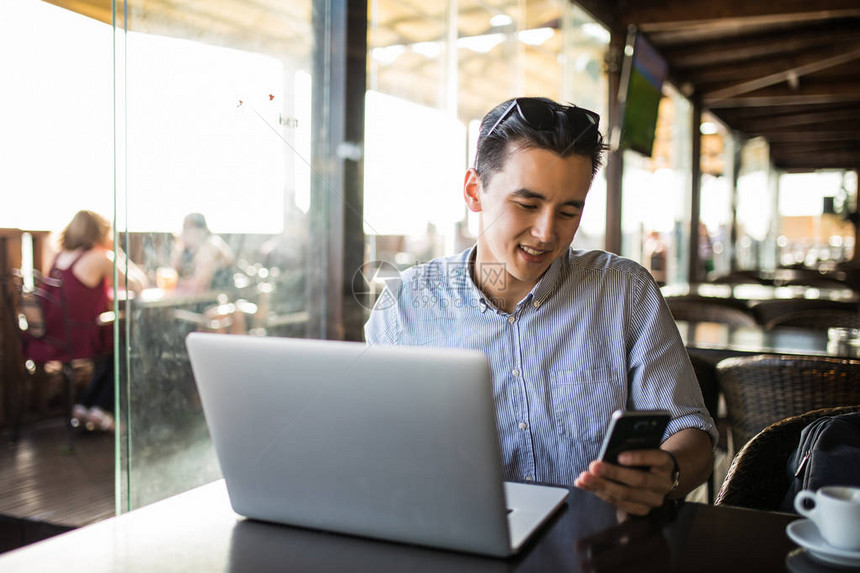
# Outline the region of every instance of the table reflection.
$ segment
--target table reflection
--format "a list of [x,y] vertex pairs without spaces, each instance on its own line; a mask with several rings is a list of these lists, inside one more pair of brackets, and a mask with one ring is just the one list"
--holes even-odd
[[624,519],[615,509],[587,492],[571,489],[567,502],[515,558],[501,559],[360,538],[241,519],[231,510],[224,481],[219,481],[102,522],[0,557],[0,568],[5,571],[58,570],[57,554],[68,557],[61,565],[67,570],[98,572],[203,571],[371,571],[375,573],[439,571],[594,572],[673,571],[704,573],[783,571],[788,559],[798,555],[795,544],[786,536],[785,527],[798,516],[762,511],[689,503],[661,508],[647,517]]
[[499,559],[374,540],[240,519],[232,528],[229,556],[229,571],[280,571],[286,569],[303,571],[416,572],[549,572],[572,571],[611,573],[685,571],[695,572],[760,571],[780,570],[787,554],[796,546],[785,535],[785,526],[797,516],[689,503],[668,504],[645,517],[627,517],[588,493],[573,488],[567,504],[541,529],[520,554],[508,559]]
[[844,288],[817,287],[793,285],[787,286],[776,286],[757,284],[719,284],[703,283],[701,284],[687,284],[669,285],[661,289],[664,297],[683,296],[697,296],[745,301],[750,304],[761,301],[778,299],[779,300],[799,299],[816,300],[829,300],[845,302],[860,302],[860,297],[857,292],[848,287]]
[[834,338],[835,334],[824,331],[792,327],[779,327],[768,330],[761,327],[735,327],[720,323],[683,321],[675,320],[682,339],[688,350],[709,351],[731,354],[756,354],[763,353],[822,356],[834,358],[860,358],[860,341]]
[[[619,522],[617,510],[586,491],[572,489],[565,505],[538,531],[517,556],[507,559],[501,559],[451,551],[443,551],[406,544],[382,541],[243,519],[237,521],[231,535],[229,562],[231,572],[258,571],[282,571],[285,567],[298,571],[406,571],[414,573],[443,571],[457,573],[553,571],[570,570],[571,563],[578,562],[573,553],[579,552],[577,539],[586,539]],[[660,529],[649,525],[652,521],[642,520],[643,527],[661,536]],[[580,556],[586,561],[588,551]]]

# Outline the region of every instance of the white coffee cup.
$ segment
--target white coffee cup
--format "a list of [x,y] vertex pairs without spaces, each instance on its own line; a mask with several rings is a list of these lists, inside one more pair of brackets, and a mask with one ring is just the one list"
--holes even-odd
[[[833,547],[849,550],[860,550],[860,488],[843,486],[829,486],[821,488],[815,492],[803,490],[796,495],[794,502],[795,509],[801,514],[814,522],[825,541]],[[811,509],[806,507],[805,503],[811,503]]]

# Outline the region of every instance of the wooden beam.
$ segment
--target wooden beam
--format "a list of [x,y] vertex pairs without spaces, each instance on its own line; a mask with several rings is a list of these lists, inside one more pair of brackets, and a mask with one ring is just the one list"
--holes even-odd
[[860,143],[860,133],[853,131],[823,131],[817,130],[795,131],[785,131],[779,132],[758,130],[748,132],[750,136],[762,135],[773,144],[780,144],[803,143],[805,144],[823,142],[839,142],[843,144],[847,142]]
[[[776,82],[771,86],[785,85],[794,93],[801,89],[810,89],[816,85],[827,86],[836,86],[844,82],[853,83],[860,80],[855,62],[850,62],[802,76],[788,72],[781,82]],[[694,78],[674,73],[673,78],[679,78],[695,87],[695,92],[707,97],[718,91],[773,75],[777,70],[794,69],[786,67],[790,64],[786,62],[779,63],[774,62],[767,72],[757,75],[752,70],[748,71],[738,64],[738,74],[734,81],[698,81]]]
[[797,90],[793,90],[787,86],[772,86],[761,89],[745,97],[722,98],[716,99],[704,95],[706,108],[713,109],[743,107],[777,106],[792,105],[818,105],[842,103],[855,103],[860,92],[860,81],[855,80],[832,84],[817,83],[813,85],[801,85]]
[[797,113],[789,115],[770,115],[754,118],[743,119],[746,129],[756,131],[767,129],[772,132],[777,132],[781,130],[789,130],[808,129],[813,130],[826,129],[832,126],[838,126],[845,127],[860,123],[860,110],[846,110],[842,111],[832,111]]
[[860,154],[856,151],[842,151],[832,150],[826,153],[820,153],[810,149],[803,151],[786,152],[776,151],[771,149],[771,157],[774,162],[782,165],[805,166],[815,165],[819,168],[836,168],[840,167],[847,168],[860,165]]
[[849,102],[855,100],[857,95],[843,94],[831,94],[823,93],[814,95],[784,95],[762,96],[753,96],[742,98],[726,99],[715,102],[706,102],[707,108],[712,109],[744,107],[768,107],[794,105],[802,104],[809,105],[818,105]]
[[[674,75],[694,85],[698,93],[706,94],[730,87],[741,83],[770,75],[779,70],[796,68],[791,61],[783,60],[774,60],[766,64],[745,66],[739,63],[721,68],[722,73],[709,75],[705,74],[689,74],[675,73]],[[838,83],[845,80],[854,78],[857,74],[852,63],[848,63],[812,74],[801,79],[798,75],[799,84],[818,83]],[[810,61],[807,57],[804,61]]]
[[771,145],[771,154],[785,157],[789,157],[799,155],[838,155],[842,154],[847,155],[860,156],[860,145],[853,142],[832,142],[828,143],[820,143],[813,146],[803,143],[777,143]]
[[845,53],[829,57],[792,68],[780,70],[766,76],[742,82],[732,86],[702,94],[711,105],[716,102],[759,90],[763,88],[799,78],[823,70],[848,63],[860,59],[860,44],[856,44],[854,48]]
[[848,170],[857,169],[856,164],[841,162],[823,165],[806,163],[788,164],[774,162],[774,166],[780,171],[786,173],[805,173],[816,172],[822,170]]
[[762,108],[745,108],[723,109],[719,111],[719,117],[729,123],[741,121],[748,123],[758,120],[769,121],[779,121],[790,125],[794,119],[799,123],[816,121],[821,113],[825,121],[838,118],[840,114],[846,114],[841,117],[852,117],[856,114],[860,114],[860,106],[855,101],[848,104],[814,105],[790,105],[772,109]]
[[648,36],[656,46],[667,45],[681,45],[696,44],[704,42],[725,41],[751,36],[768,34],[778,30],[796,27],[790,22],[780,23],[764,23],[727,26],[717,21],[706,26],[700,25],[679,28],[666,31],[647,31]]
[[811,165],[793,164],[789,165],[783,164],[779,164],[773,163],[781,172],[788,173],[803,173],[816,172],[823,169],[838,169],[853,170],[858,168],[854,165],[843,164],[833,165]]
[[824,154],[805,152],[787,154],[771,150],[771,160],[778,166],[789,166],[796,168],[822,169],[827,168],[853,168],[860,165],[860,153],[842,152],[843,153],[832,152]]
[[761,135],[773,141],[825,141],[829,140],[838,141],[860,141],[860,119],[836,129],[831,123],[825,127],[818,128],[814,125],[789,128],[770,129],[753,127],[747,132],[751,137]]
[[626,23],[622,22],[622,9],[619,5],[619,1],[593,0],[574,0],[574,3],[600,24],[607,28],[611,32],[615,32],[623,34],[626,29]]
[[45,0],[49,3],[91,18],[107,24],[112,24],[112,13],[111,0]]
[[784,169],[790,168],[796,170],[803,169],[807,170],[828,169],[850,169],[860,165],[860,151],[852,151],[830,150],[826,152],[820,152],[810,148],[786,152],[772,146],[770,152],[771,161],[779,168]]
[[847,152],[855,153],[860,152],[860,145],[856,142],[847,142],[833,141],[831,142],[818,142],[813,146],[805,142],[800,142],[776,143],[771,146],[771,152],[786,155],[794,153],[808,153],[812,152],[816,153]]
[[641,0],[636,2],[626,2],[620,18],[624,24],[633,23],[638,25],[642,31],[668,30],[696,26],[707,26],[718,20],[722,27],[736,26],[758,22],[776,23],[783,22],[809,22],[813,20],[860,16],[860,8],[855,0],[757,0],[727,0],[698,2],[687,0]]
[[673,68],[693,74],[708,76],[721,73],[722,67],[738,70],[737,62],[744,62],[743,68],[750,66],[759,67],[768,63],[767,57],[779,57],[784,58],[797,54],[821,52],[823,46],[831,47],[845,42],[856,43],[859,34],[855,26],[849,29],[833,30],[819,28],[792,33],[788,38],[784,32],[764,36],[760,35],[733,40],[720,39],[712,41],[674,46],[657,46],[663,56],[672,63]]

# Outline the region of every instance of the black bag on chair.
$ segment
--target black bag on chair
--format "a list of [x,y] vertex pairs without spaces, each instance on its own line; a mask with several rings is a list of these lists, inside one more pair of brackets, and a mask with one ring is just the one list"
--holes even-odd
[[798,446],[788,460],[787,469],[791,482],[781,506],[782,511],[794,513],[794,499],[797,493],[803,489],[814,491],[824,486],[835,485],[860,486],[860,412],[835,416],[825,416],[814,421],[803,429]]

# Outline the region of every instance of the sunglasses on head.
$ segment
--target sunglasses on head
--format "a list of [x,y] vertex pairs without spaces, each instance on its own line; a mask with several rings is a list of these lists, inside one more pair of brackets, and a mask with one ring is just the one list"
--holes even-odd
[[514,99],[489,130],[484,138],[489,138],[502,123],[515,112],[521,120],[535,130],[550,130],[557,124],[558,119],[556,114],[560,112],[566,116],[571,126],[582,126],[579,135],[561,152],[562,156],[576,144],[585,135],[594,131],[596,135],[600,115],[590,110],[574,106],[562,106],[534,98],[525,97]]

